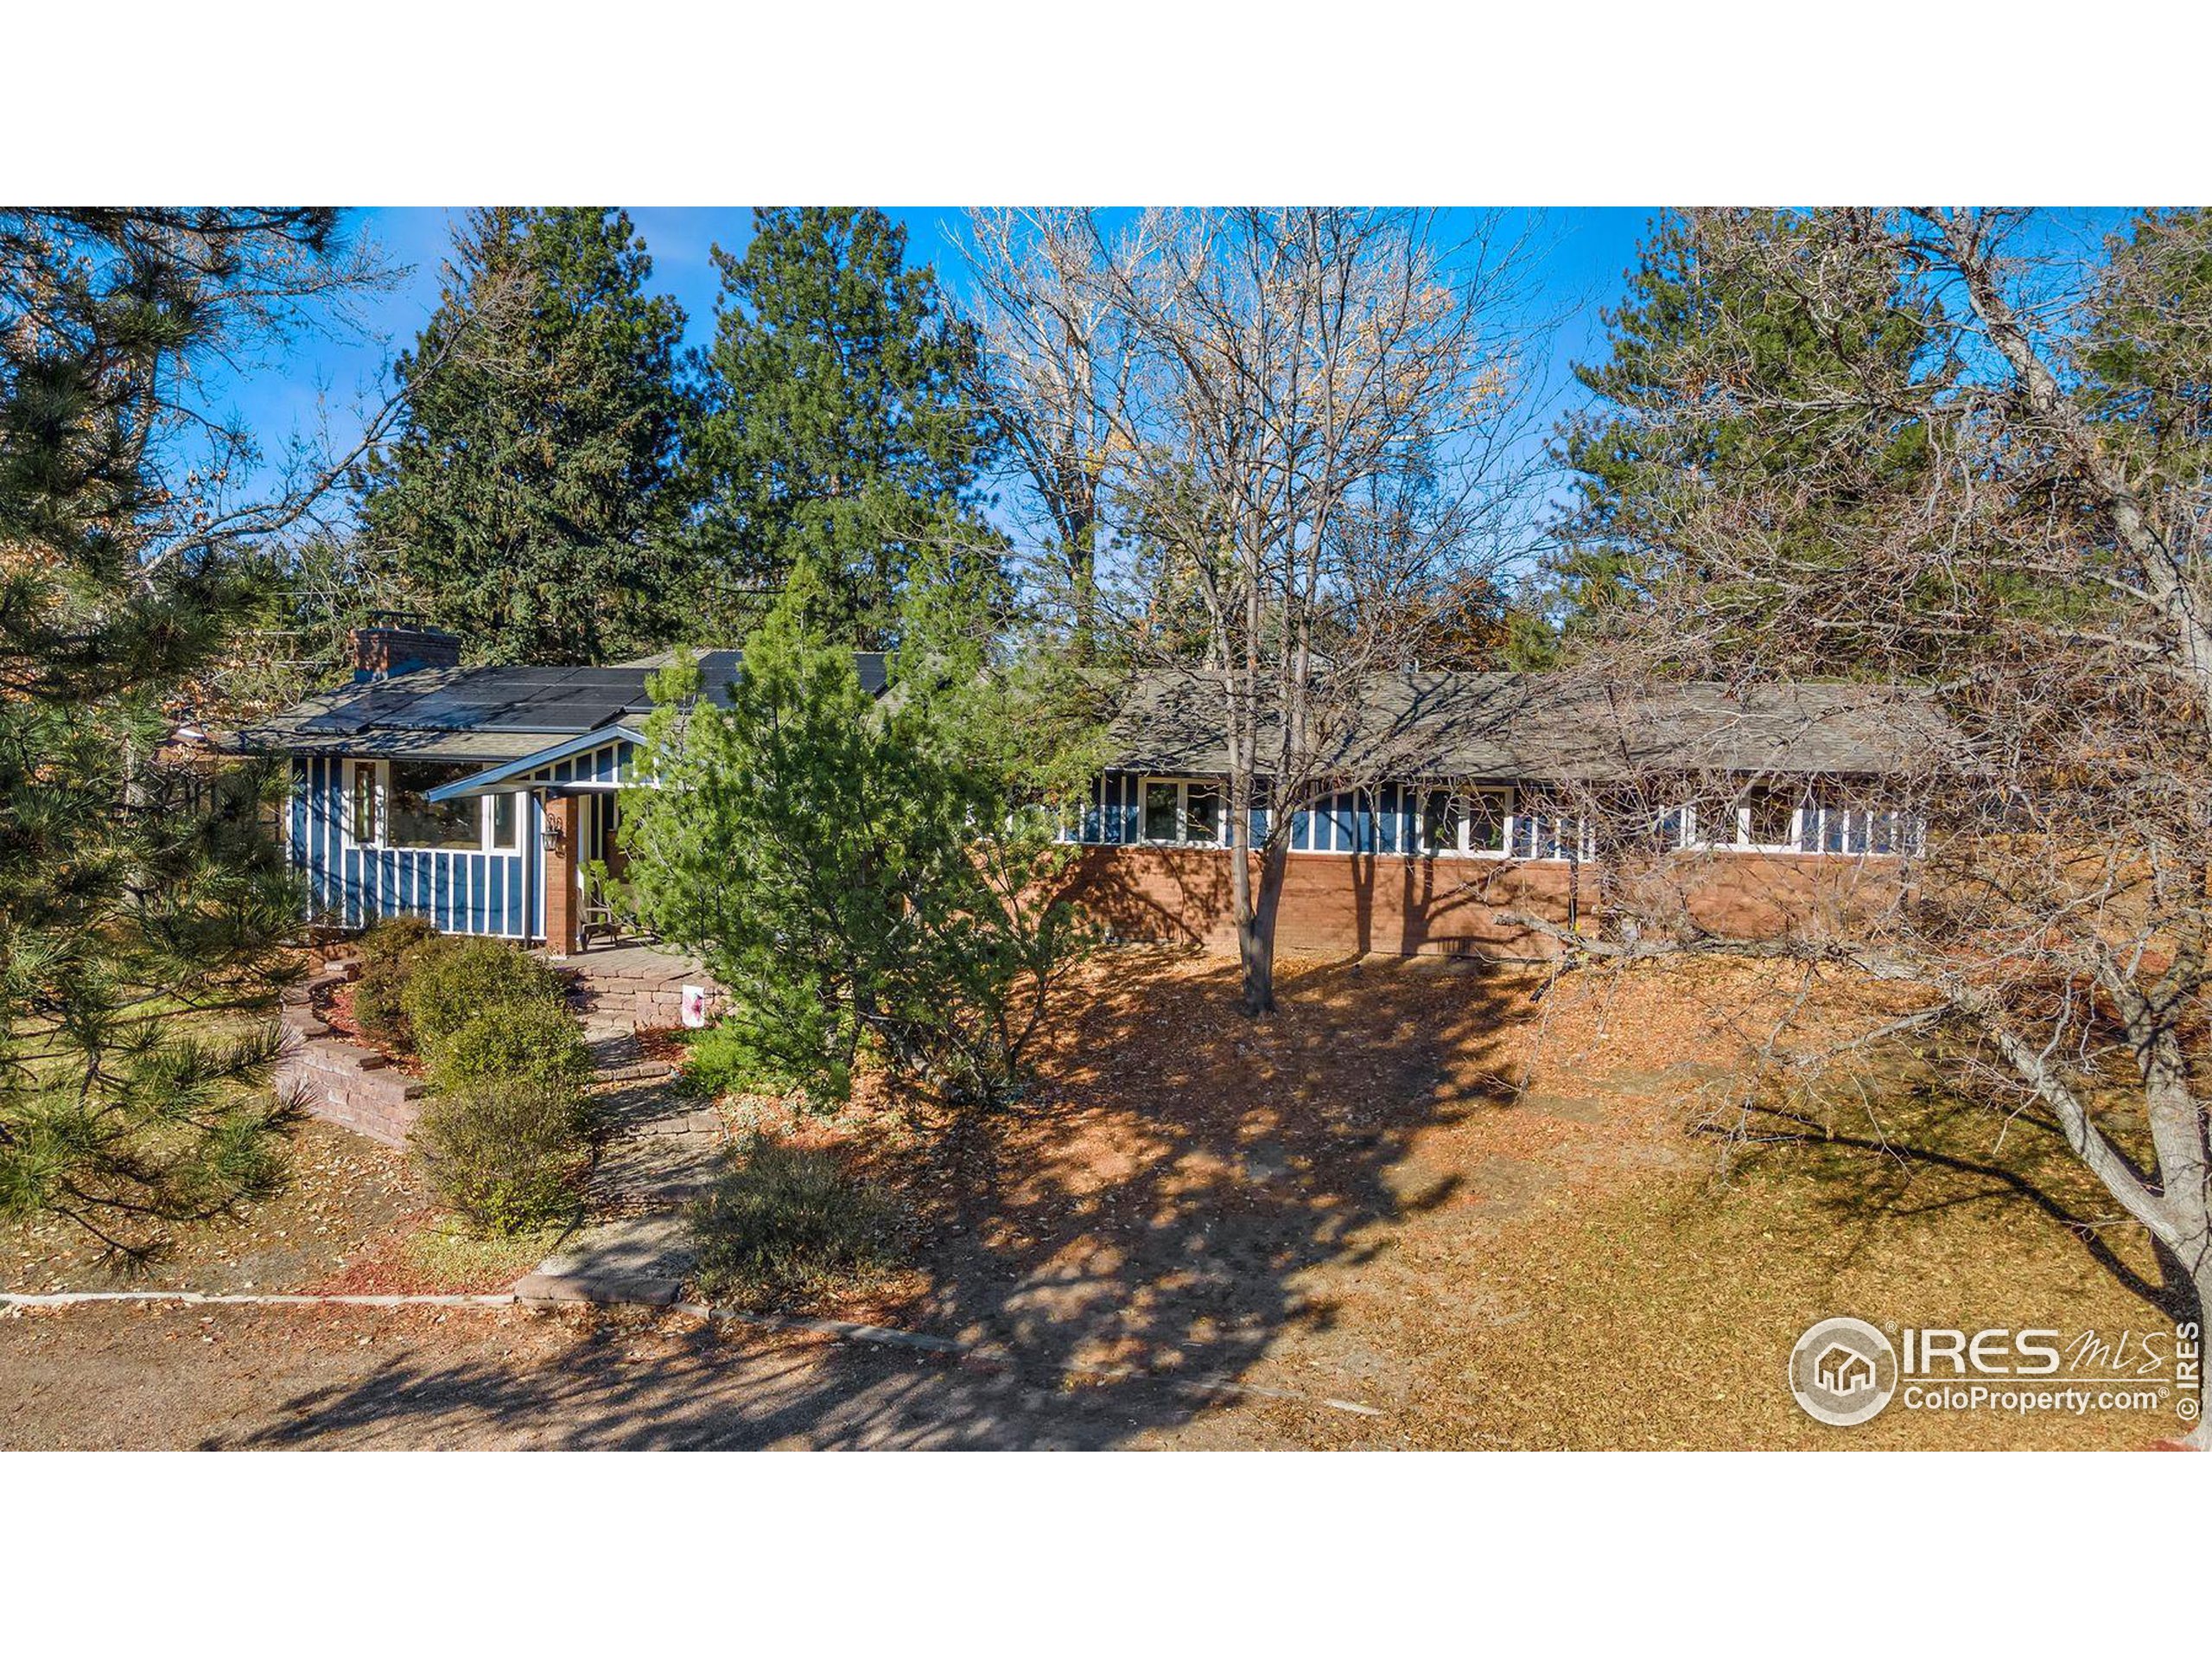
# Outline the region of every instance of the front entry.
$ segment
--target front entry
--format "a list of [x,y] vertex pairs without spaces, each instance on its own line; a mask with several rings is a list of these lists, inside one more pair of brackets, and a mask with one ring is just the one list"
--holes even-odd
[[576,796],[577,855],[575,871],[580,946],[588,947],[594,938],[613,938],[621,929],[607,882],[620,880],[624,859],[617,837],[620,808],[618,795],[612,791],[588,791]]

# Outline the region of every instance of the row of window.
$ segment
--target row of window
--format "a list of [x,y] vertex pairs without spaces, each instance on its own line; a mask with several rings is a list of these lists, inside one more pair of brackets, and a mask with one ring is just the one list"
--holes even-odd
[[424,762],[353,760],[346,762],[346,832],[354,846],[393,850],[453,850],[513,852],[519,849],[524,795],[510,791],[436,804],[427,799],[429,791],[478,769]]
[[[1351,796],[1337,796],[1315,806],[1294,837],[1294,851],[1395,851],[1395,827],[1376,836],[1356,833],[1353,822],[1360,811],[1388,815],[1401,798],[1410,802],[1408,850],[1418,855],[1560,859],[1594,856],[1594,838],[1589,828],[1571,818],[1518,812],[1516,790],[1501,785],[1448,791],[1385,790],[1391,805],[1357,805]],[[1731,804],[1671,807],[1652,828],[1660,846],[1679,849],[1892,855],[1917,851],[1918,830],[1907,814],[1827,803],[1797,791],[1759,786]],[[1225,787],[1218,779],[1146,777],[1137,785],[1136,839],[1150,845],[1211,847],[1226,844]],[[1264,831],[1264,813],[1255,814],[1255,837]],[[1071,824],[1067,839],[1087,838]]]

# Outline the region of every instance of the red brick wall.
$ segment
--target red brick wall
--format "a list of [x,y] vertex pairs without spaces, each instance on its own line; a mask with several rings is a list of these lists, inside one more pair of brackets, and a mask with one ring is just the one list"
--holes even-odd
[[580,901],[576,890],[576,862],[582,847],[579,801],[575,795],[547,795],[544,804],[547,830],[544,852],[545,942],[549,953],[559,958],[573,955],[577,950]]
[[[1294,954],[1478,954],[1533,957],[1556,954],[1555,941],[1501,918],[1501,912],[1524,912],[1564,929],[1592,916],[1599,903],[1595,870],[1568,863],[1293,853],[1288,859],[1277,933],[1278,948]],[[1756,855],[1710,856],[1674,866],[1662,893],[1644,895],[1664,914],[1669,899],[1707,930],[1735,937],[1767,938],[1894,893],[1889,861]],[[1066,890],[1118,938],[1187,944],[1233,953],[1229,853],[1199,849],[1086,847],[1079,854]]]
[[[1500,911],[1522,909],[1561,926],[1569,925],[1575,869],[1569,865],[1294,853],[1289,856],[1277,931],[1278,947],[1291,953],[1455,953],[1478,949],[1506,955],[1543,954],[1548,942],[1497,917]],[[1194,849],[1090,847],[1079,854],[1071,890],[1090,913],[1120,938],[1185,943],[1233,952],[1229,853]]]
[[1702,931],[1729,938],[1768,938],[1792,932],[1832,932],[1899,900],[1898,862],[1891,857],[1717,853],[1678,861],[1666,876],[1657,915],[1678,907]]
[[356,674],[378,677],[427,667],[451,668],[459,665],[460,637],[442,630],[397,626],[375,626],[355,628],[351,639]]

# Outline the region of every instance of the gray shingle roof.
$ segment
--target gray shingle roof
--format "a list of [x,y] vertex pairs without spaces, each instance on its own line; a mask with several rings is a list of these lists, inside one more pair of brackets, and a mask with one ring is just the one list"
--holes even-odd
[[[418,670],[321,694],[235,734],[231,744],[244,750],[407,756],[429,760],[498,761],[519,758],[545,747],[547,738],[579,734],[642,715],[653,706],[645,683],[666,657],[608,667],[504,667]],[[709,699],[724,705],[742,660],[740,652],[705,652],[697,658]],[[863,687],[879,693],[886,682],[881,653],[854,653]]]
[[[1730,687],[1706,682],[1624,687],[1567,675],[1408,673],[1372,675],[1362,685],[1357,712],[1319,746],[1344,775],[1371,779],[1487,779],[1593,783],[1654,772],[1882,774],[1901,772],[1955,747],[1950,729],[1925,692],[1914,688],[1814,683]],[[1219,687],[1190,672],[1160,672],[1137,680],[1110,730],[1115,769],[1219,773],[1228,770]]]

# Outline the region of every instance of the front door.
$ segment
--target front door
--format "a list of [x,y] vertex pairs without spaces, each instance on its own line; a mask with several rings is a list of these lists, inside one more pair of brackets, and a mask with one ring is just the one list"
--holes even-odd
[[612,791],[580,793],[577,798],[578,848],[575,873],[580,918],[586,931],[613,931],[613,919],[607,895],[589,868],[595,863],[603,864],[610,876],[619,878],[622,857],[616,836],[619,822],[619,803]]

